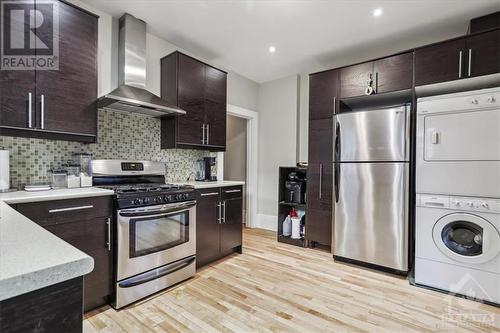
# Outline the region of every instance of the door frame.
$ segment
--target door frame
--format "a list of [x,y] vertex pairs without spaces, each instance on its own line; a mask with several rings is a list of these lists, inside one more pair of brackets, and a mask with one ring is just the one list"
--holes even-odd
[[[246,195],[246,210],[247,214],[246,219],[246,227],[251,228],[255,227],[257,219],[257,196],[258,174],[258,113],[255,111],[247,109],[231,104],[227,104],[227,115],[238,117],[247,120],[247,126],[246,130],[247,134],[246,146],[247,150],[246,163]],[[224,152],[217,152],[217,179],[223,179],[224,171]]]

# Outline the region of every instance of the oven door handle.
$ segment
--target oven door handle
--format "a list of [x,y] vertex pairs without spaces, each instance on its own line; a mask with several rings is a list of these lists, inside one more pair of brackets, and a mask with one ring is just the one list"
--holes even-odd
[[171,274],[188,266],[195,261],[195,256],[192,256],[181,260],[150,271],[144,273],[119,282],[118,285],[121,288],[129,288],[160,278],[166,275]]
[[117,212],[121,216],[128,217],[147,216],[164,215],[165,213],[178,212],[188,209],[196,205],[196,200],[179,203],[168,205],[162,208],[155,210],[150,210],[150,211],[138,209],[127,209]]

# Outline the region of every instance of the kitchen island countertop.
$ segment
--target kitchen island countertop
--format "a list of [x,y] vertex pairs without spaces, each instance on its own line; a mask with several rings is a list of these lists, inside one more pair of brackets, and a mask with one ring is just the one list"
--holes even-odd
[[65,189],[36,192],[19,191],[0,194],[0,301],[20,295],[90,273],[94,266],[93,258],[62,240],[12,208],[9,204],[78,198],[113,195],[113,191],[90,187],[90,188]]

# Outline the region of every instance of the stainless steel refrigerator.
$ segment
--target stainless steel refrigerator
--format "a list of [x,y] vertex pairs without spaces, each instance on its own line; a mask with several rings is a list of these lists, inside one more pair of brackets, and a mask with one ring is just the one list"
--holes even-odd
[[409,136],[410,104],[396,107],[342,113],[335,116],[334,139],[334,234],[332,248],[336,259],[348,259],[384,267],[403,272],[408,271],[408,195],[409,159]]

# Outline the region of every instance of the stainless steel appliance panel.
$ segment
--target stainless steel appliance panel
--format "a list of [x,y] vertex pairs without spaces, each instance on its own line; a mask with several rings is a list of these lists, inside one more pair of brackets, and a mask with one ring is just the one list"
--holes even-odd
[[[177,203],[119,210],[117,214],[117,236],[118,240],[117,259],[117,280],[119,281],[175,261],[194,255],[196,251],[196,201],[191,201]],[[183,226],[187,221],[178,217],[182,215],[187,216],[189,226]],[[172,239],[175,235],[179,236],[179,240]],[[150,235],[154,235],[154,239],[147,239]],[[189,233],[185,235],[183,229]],[[156,227],[157,232],[153,231]]]
[[115,283],[116,296],[113,304],[116,309],[120,308],[171,286],[182,281],[187,279],[195,274],[196,266],[195,256],[192,256],[141,274],[125,280]]
[[334,158],[336,162],[352,162],[397,161],[408,161],[409,151],[408,142],[410,105],[397,106],[399,107],[342,113],[336,116],[336,121],[334,135]]
[[428,97],[418,99],[417,110],[416,165],[416,193],[451,195],[486,197],[496,198],[500,197],[500,87],[485,89]]
[[334,186],[335,192],[334,255],[382,266],[402,271],[408,271],[408,200],[407,196],[409,163],[338,163],[334,164],[335,180]]

